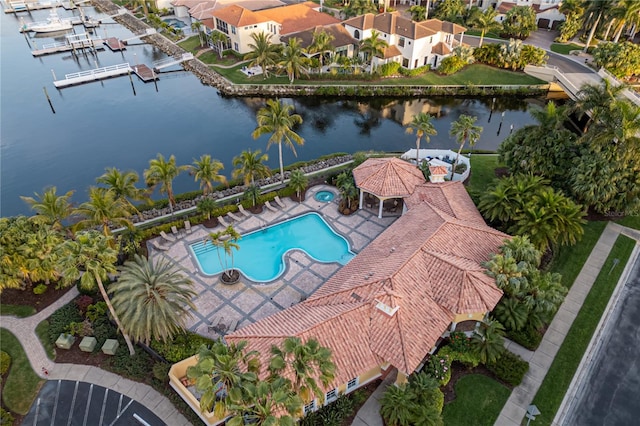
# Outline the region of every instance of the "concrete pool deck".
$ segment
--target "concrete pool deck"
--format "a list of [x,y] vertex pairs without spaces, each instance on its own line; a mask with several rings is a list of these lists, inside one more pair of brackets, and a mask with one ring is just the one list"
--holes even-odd
[[[291,251],[285,255],[285,272],[277,280],[267,283],[252,282],[242,275],[239,283],[232,285],[221,284],[219,275],[207,276],[200,271],[189,245],[204,239],[212,232],[222,229],[221,225],[211,229],[198,225],[192,227],[193,231],[172,244],[168,250],[160,251],[149,248],[149,258],[165,257],[174,262],[193,282],[197,295],[193,301],[196,309],[186,323],[188,329],[210,338],[216,338],[220,335],[208,328],[213,318],[222,318],[222,323],[228,325],[236,321],[239,328],[287,308],[307,298],[342,266],[338,263],[321,263],[312,259],[305,253],[297,250]],[[305,201],[298,203],[288,198],[283,199],[285,207],[274,212],[265,208],[261,214],[253,214],[239,221],[234,221],[233,226],[241,235],[308,212],[318,212],[332,228],[348,240],[351,250],[357,254],[384,230],[396,220],[397,215],[378,218],[377,211],[363,209],[349,216],[338,213],[339,194],[335,187],[320,185],[308,188]],[[336,196],[332,202],[316,201],[315,193],[325,190],[333,192]]]

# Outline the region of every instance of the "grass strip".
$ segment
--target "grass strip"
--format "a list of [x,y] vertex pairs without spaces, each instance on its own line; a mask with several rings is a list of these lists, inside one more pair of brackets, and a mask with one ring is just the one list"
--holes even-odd
[[54,345],[50,340],[48,335],[49,329],[49,324],[48,320],[44,320],[39,323],[36,327],[35,331],[49,359],[54,360],[56,355]]
[[631,228],[640,230],[640,214],[637,215],[627,216],[621,219],[615,221],[621,225]]
[[443,416],[444,424],[448,426],[466,426],[470,425],[479,426],[492,426],[498,417],[511,392],[508,388],[487,376],[475,374],[463,376],[455,385],[456,399],[445,406],[443,410]]
[[493,183],[494,179],[496,179],[495,170],[499,167],[498,156],[496,155],[477,155],[472,154],[470,159],[471,169],[470,178],[467,187],[468,192],[472,194],[476,194],[480,195],[486,191]]
[[553,52],[561,54],[570,54],[571,51],[577,50],[581,50],[585,47],[572,43],[567,44],[559,43],[552,43],[549,49]]
[[11,315],[20,318],[28,317],[36,313],[36,309],[32,306],[20,305],[10,305],[0,304],[0,315]]
[[[584,303],[570,329],[532,403],[538,407],[542,414],[536,418],[536,426],[551,425],[552,422],[594,333],[602,315],[617,284],[635,245],[635,241],[620,234],[612,249]],[[619,264],[614,268],[614,259],[620,259]]]
[[19,341],[11,332],[4,328],[0,328],[0,349],[8,353],[12,357],[12,362],[7,379],[3,389],[2,399],[7,408],[13,412],[22,415],[27,414],[44,380],[40,379],[32,369],[29,361]]

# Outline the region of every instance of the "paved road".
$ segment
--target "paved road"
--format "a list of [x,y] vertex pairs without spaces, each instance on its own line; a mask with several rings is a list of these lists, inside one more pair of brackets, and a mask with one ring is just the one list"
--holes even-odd
[[620,301],[614,314],[606,325],[608,330],[602,335],[606,338],[592,364],[591,370],[580,385],[580,389],[563,424],[568,425],[594,426],[633,425],[639,424],[640,414],[640,347],[640,269],[640,256],[636,261],[629,278],[620,296]]
[[30,411],[23,421],[22,425],[76,425],[91,426],[95,425],[116,426],[134,425],[165,426],[164,422],[143,405],[122,394],[100,386],[84,382],[65,380],[53,380],[45,383]]

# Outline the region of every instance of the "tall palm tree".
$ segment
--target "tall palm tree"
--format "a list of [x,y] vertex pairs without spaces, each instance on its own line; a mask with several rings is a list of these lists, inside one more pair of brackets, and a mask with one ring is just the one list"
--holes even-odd
[[64,228],[62,222],[72,214],[73,210],[69,200],[75,191],[69,191],[63,195],[57,195],[57,188],[53,186],[48,188],[41,194],[35,193],[35,198],[22,196],[20,198],[24,201],[40,216],[48,223],[58,229]]
[[590,17],[584,21],[585,28],[590,28],[585,45],[584,52],[587,52],[593,38],[600,22],[602,18],[609,10],[612,6],[613,0],[593,0],[588,3],[587,10],[584,12]]
[[326,388],[334,378],[336,367],[332,360],[331,350],[320,345],[316,339],[310,338],[304,344],[299,337],[288,337],[282,342],[282,347],[272,346],[271,351],[273,356],[268,367],[272,377],[287,376],[287,372],[294,375],[293,388],[296,393],[301,396],[305,403],[312,399],[312,394],[321,395],[322,393],[318,385],[318,381]]
[[280,58],[280,51],[281,47],[272,43],[271,40],[272,35],[264,32],[252,33],[251,38],[255,41],[247,46],[252,50],[244,56],[244,59],[251,60],[249,67],[257,66],[261,67],[265,80],[268,76],[268,68],[276,65],[276,64]]
[[305,49],[302,48],[300,39],[294,37],[289,39],[288,42],[284,47],[282,51],[281,61],[277,64],[285,70],[289,78],[291,84],[293,83],[295,78],[300,76],[300,74],[308,74],[305,67],[308,65],[309,61],[305,54]]
[[271,172],[264,162],[268,161],[268,154],[261,154],[261,150],[247,150],[241,152],[241,154],[233,158],[233,165],[235,168],[232,174],[233,178],[236,179],[242,177],[245,185],[251,185],[255,186],[255,179],[258,179],[270,176]]
[[242,341],[237,344],[233,343],[227,344],[217,341],[209,348],[203,345],[198,354],[198,360],[196,365],[187,368],[187,377],[195,380],[196,387],[202,394],[200,401],[200,407],[203,412],[210,412],[212,407],[217,418],[221,419],[225,417],[230,400],[230,394],[234,394],[234,400],[238,400],[238,396],[249,383],[255,383],[260,366],[257,357],[258,353],[254,351],[246,352],[246,341]]
[[289,187],[295,191],[299,201],[301,202],[301,192],[307,188],[308,184],[308,178],[301,169],[297,169],[292,171],[290,177],[289,183]]
[[473,15],[470,21],[471,26],[475,29],[481,31],[481,35],[479,43],[479,47],[482,46],[483,40],[486,32],[496,31],[501,28],[501,24],[494,19],[498,16],[498,12],[492,7],[491,7],[482,12],[479,11]]
[[195,181],[200,181],[200,187],[205,195],[211,193],[213,189],[213,183],[217,182],[225,184],[227,183],[226,177],[218,173],[219,171],[224,169],[223,163],[216,159],[212,159],[210,155],[206,154],[197,159],[194,159],[193,164],[189,168],[190,172],[194,177]]
[[129,205],[130,209],[136,213],[139,213],[135,207],[131,202],[131,200],[148,201],[149,197],[145,191],[135,186],[139,179],[137,172],[133,171],[129,171],[123,172],[114,167],[112,168],[107,168],[104,174],[96,179],[97,183],[106,185],[109,189],[113,191],[116,197],[125,201]]
[[249,424],[260,426],[289,426],[295,424],[294,417],[302,409],[303,403],[299,396],[292,391],[290,382],[282,377],[269,381],[260,381],[256,383],[246,383],[241,392],[235,392],[230,395],[231,402],[228,409],[235,414],[227,422],[227,426],[242,426]]
[[388,43],[379,36],[381,35],[377,30],[372,30],[370,37],[365,39],[361,41],[359,49],[361,53],[365,54],[370,65],[370,73],[373,73],[373,56],[381,56],[384,54],[384,50],[388,47]]
[[329,34],[325,29],[317,29],[314,30],[312,42],[308,49],[310,54],[319,54],[320,70],[320,74],[323,71],[324,57],[325,54],[334,50],[334,47],[332,43],[335,38],[332,34]]
[[186,277],[165,258],[154,262],[143,257],[136,255],[133,261],[127,261],[122,268],[118,280],[111,285],[108,291],[112,296],[112,302],[127,334],[135,341],[139,341],[148,345],[152,338],[165,342],[172,339],[175,335],[185,330],[185,319],[192,316],[191,311],[196,309],[192,301],[196,294],[194,290],[192,281]]
[[421,112],[413,117],[412,121],[407,126],[406,133],[411,134],[416,133],[416,164],[419,164],[419,160],[420,140],[424,137],[426,142],[430,143],[430,136],[435,136],[437,132],[433,124],[433,117],[427,113]]
[[217,51],[218,51],[219,57],[222,60],[224,49],[227,44],[229,40],[228,36],[220,31],[214,30],[208,37],[208,42],[215,46]]
[[267,144],[267,149],[274,143],[278,145],[279,155],[281,183],[284,183],[284,168],[282,152],[282,144],[287,145],[293,152],[295,157],[297,155],[294,144],[303,145],[305,140],[293,130],[294,126],[303,122],[302,117],[297,114],[291,114],[294,108],[294,105],[285,104],[279,100],[269,99],[267,103],[266,107],[260,109],[256,115],[257,125],[251,136],[256,139],[265,134],[271,134]]
[[192,32],[193,31],[194,31],[198,33],[200,42],[200,47],[204,47],[205,36],[204,38],[202,29],[203,25],[202,22],[198,21],[193,21],[191,25]]
[[113,247],[112,237],[107,237],[95,231],[78,232],[75,240],[68,240],[64,243],[67,253],[62,274],[66,280],[72,282],[80,279],[80,285],[88,290],[97,286],[118,328],[122,333],[130,353],[133,357],[135,353],[133,345],[114,308],[102,281],[107,280],[109,275],[117,272],[115,265],[117,258],[117,254]]
[[187,165],[178,166],[174,155],[171,155],[167,161],[162,154],[158,154],[156,158],[149,161],[149,168],[144,170],[144,176],[146,183],[149,187],[153,188],[159,184],[161,193],[166,193],[168,198],[170,211],[173,214],[173,208],[176,204],[174,197],[172,185],[174,179],[183,171],[188,169]]
[[453,180],[456,167],[463,148],[467,141],[471,147],[475,146],[480,137],[483,128],[476,125],[477,117],[462,114],[458,119],[451,124],[450,136],[455,137],[459,145],[458,152],[452,168],[451,176],[451,180]]
[[255,207],[259,198],[261,194],[261,190],[259,186],[255,185],[249,185],[246,189],[243,195],[244,200],[249,200],[252,202],[252,206]]
[[129,205],[125,200],[118,198],[112,190],[98,187],[90,187],[89,192],[89,200],[83,203],[73,211],[82,218],[73,227],[77,229],[84,229],[99,226],[105,236],[110,236],[111,232],[110,225],[124,226],[130,228],[134,227],[130,219]]
[[619,17],[616,27],[616,32],[613,40],[615,43],[619,42],[620,37],[625,27],[633,27],[638,28],[640,25],[640,2],[633,0],[618,0],[617,6],[620,10]]

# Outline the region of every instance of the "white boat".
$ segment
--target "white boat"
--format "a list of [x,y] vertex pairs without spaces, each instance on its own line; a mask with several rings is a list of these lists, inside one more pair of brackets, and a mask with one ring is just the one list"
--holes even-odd
[[44,33],[62,31],[70,30],[74,27],[71,19],[66,19],[60,18],[55,10],[52,10],[49,15],[46,22],[39,22],[30,24],[26,24],[23,28],[24,30],[31,31],[38,33]]

